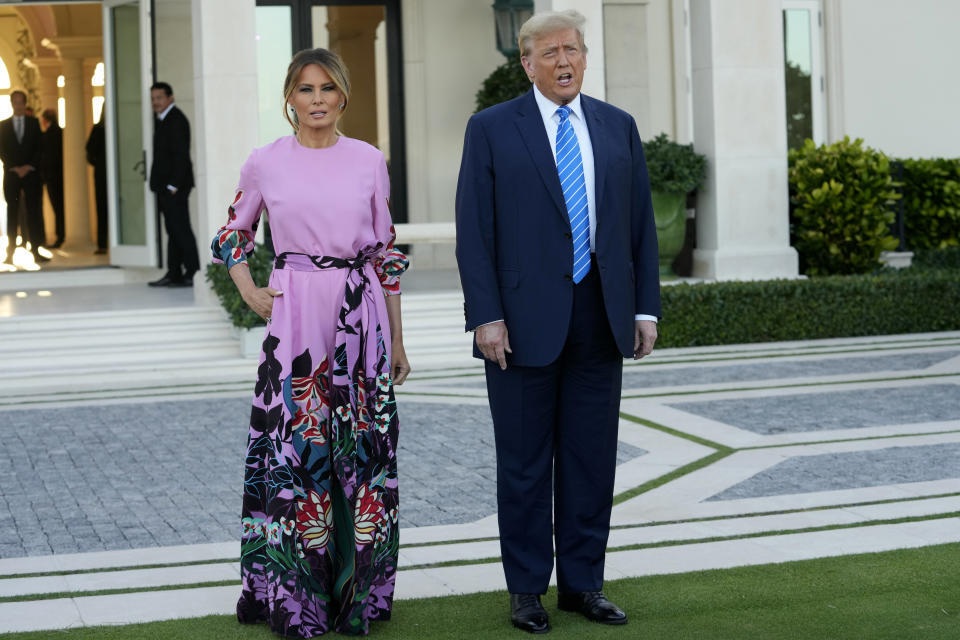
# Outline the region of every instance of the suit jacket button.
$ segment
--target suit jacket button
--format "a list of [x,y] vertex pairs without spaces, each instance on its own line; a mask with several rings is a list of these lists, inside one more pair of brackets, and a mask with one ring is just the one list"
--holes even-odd
[[565,280],[570,281],[572,281],[572,275],[570,274],[565,274],[564,276]]
[[572,233],[568,231],[564,234],[567,239],[572,239]]

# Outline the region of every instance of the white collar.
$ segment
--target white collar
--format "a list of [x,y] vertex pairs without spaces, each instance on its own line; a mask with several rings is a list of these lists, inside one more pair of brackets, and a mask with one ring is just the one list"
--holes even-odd
[[160,113],[157,115],[158,119],[162,121],[172,109],[175,105],[175,103],[171,101],[171,104],[164,110]]
[[[544,120],[551,120],[555,115],[557,110],[560,106],[544,96],[535,84],[533,86],[534,95],[539,109]],[[571,115],[575,115],[578,119],[583,120],[583,116],[581,107],[580,92],[566,106],[570,108]]]

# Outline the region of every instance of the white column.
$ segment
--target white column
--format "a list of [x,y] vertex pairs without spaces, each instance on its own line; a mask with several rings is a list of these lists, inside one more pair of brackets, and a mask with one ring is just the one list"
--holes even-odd
[[[57,109],[58,94],[57,79],[61,72],[61,61],[57,58],[49,56],[39,57],[34,61],[39,71],[39,92],[41,104],[41,109]],[[35,114],[39,117],[40,113]]]
[[697,248],[694,253],[694,276],[715,279],[741,279],[795,277],[798,273],[798,257],[789,243],[788,194],[782,19],[780,3],[767,0],[690,0],[695,148],[708,156],[708,174],[705,186],[699,191],[697,207]]
[[62,60],[62,68],[65,81],[64,91],[65,105],[65,126],[63,132],[65,229],[66,235],[65,248],[74,251],[92,251],[94,247],[91,234],[89,205],[87,167],[85,155],[85,145],[87,130],[85,118],[86,110],[83,103],[85,93],[84,86],[83,59],[65,56]]
[[[232,201],[242,165],[257,142],[258,123],[255,42],[255,0],[191,0],[192,18],[195,113],[194,127],[195,169],[198,197],[196,236],[200,250],[201,271],[209,261],[209,243],[217,229],[225,223],[229,205]],[[198,275],[193,281],[197,301],[212,303],[213,297],[203,278]],[[230,28],[224,28],[224,19],[229,16]],[[276,86],[280,88],[283,78],[276,78]]]

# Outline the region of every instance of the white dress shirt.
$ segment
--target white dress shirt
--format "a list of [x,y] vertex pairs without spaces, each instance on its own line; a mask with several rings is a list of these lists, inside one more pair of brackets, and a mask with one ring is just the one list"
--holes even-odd
[[164,110],[157,115],[158,120],[162,121],[175,105],[172,101]]
[[[566,105],[571,111],[569,118],[579,145],[582,162],[584,178],[587,195],[590,236],[590,245],[591,253],[595,253],[596,220],[595,180],[594,159],[590,136],[581,107],[579,93],[571,102]],[[533,89],[535,98],[542,117],[555,162],[556,164],[556,140],[560,117],[556,112],[560,105],[555,104],[543,95],[534,84]]]
[[[576,97],[566,105],[571,111],[569,117],[580,148],[584,176],[587,195],[590,232],[590,240],[591,254],[596,252],[596,233],[597,221],[595,191],[595,174],[594,159],[590,135],[582,109],[579,92]],[[555,162],[556,162],[556,140],[560,117],[556,112],[560,105],[555,104],[541,93],[535,84],[533,90],[536,101],[542,117]],[[635,320],[645,320],[657,322],[656,316],[644,314],[636,314]]]
[[[172,109],[175,105],[175,103],[171,102],[170,105],[157,115],[158,121],[163,121],[166,116]],[[168,191],[172,194],[176,193],[177,189],[175,186],[167,184]]]

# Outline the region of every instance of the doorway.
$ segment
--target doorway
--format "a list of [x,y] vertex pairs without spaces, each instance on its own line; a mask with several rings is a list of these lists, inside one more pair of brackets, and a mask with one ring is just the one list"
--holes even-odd
[[351,87],[351,111],[342,119],[341,128],[347,136],[363,140],[380,149],[386,158],[391,180],[391,212],[394,222],[407,222],[406,167],[402,81],[402,56],[399,0],[257,0],[256,14],[259,127],[259,144],[263,145],[292,132],[283,115],[282,85],[291,56],[302,49],[319,47],[329,49],[342,57],[350,73]]

